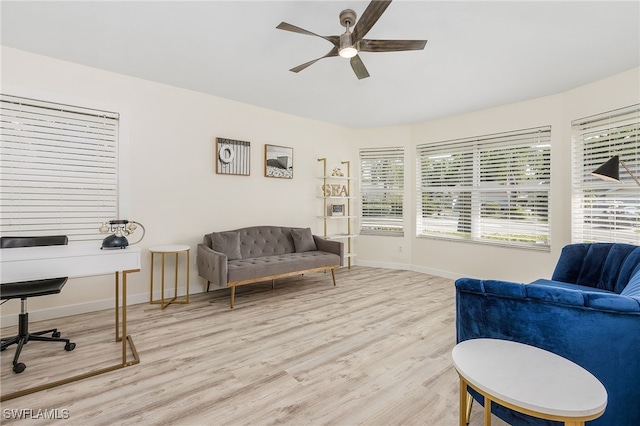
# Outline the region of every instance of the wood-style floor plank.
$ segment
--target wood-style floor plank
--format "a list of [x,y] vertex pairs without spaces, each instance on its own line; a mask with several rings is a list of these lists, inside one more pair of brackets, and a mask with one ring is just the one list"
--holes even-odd
[[[157,305],[141,304],[128,307],[128,331],[132,336],[141,359],[141,364],[1,403],[3,424],[28,424],[6,416],[7,410],[68,410],[69,419],[61,420],[70,425],[274,425],[458,425],[458,380],[450,356],[455,340],[454,286],[451,280],[414,272],[362,267],[337,270],[337,286],[333,287],[330,274],[318,273],[278,280],[273,290],[270,282],[237,288],[235,309],[228,308],[228,289],[191,296],[189,305],[172,305],[163,311]],[[114,316],[113,309],[30,324],[32,330],[56,327],[79,346],[72,352],[65,352],[60,344],[33,342],[26,345],[20,360],[29,366],[19,376],[10,371],[14,347],[2,352],[0,379],[3,394],[52,380],[118,362],[120,345],[114,342]],[[474,406],[471,425],[482,424],[482,407]],[[14,333],[15,326],[1,330],[4,337]],[[506,424],[494,418],[494,425]]]

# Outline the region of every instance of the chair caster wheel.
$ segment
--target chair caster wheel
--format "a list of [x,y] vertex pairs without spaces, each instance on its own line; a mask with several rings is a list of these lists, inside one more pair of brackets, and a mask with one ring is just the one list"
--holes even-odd
[[26,365],[23,363],[18,363],[14,365],[13,368],[14,373],[18,374],[23,372],[26,368]]
[[57,338],[59,338],[61,335],[62,334],[58,331],[54,332],[52,335],[52,337]]
[[67,351],[71,351],[75,349],[76,345],[75,343],[70,342],[66,344],[65,345],[64,349]]

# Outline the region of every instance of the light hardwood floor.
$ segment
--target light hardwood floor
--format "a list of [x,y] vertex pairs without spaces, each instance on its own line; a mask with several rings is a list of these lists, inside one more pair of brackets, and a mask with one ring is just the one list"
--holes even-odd
[[[141,359],[141,364],[1,403],[1,424],[46,424],[45,420],[19,421],[8,418],[11,410],[57,410],[70,418],[57,421],[66,425],[272,425],[458,425],[458,379],[449,356],[455,343],[454,281],[415,272],[362,267],[337,270],[337,287],[333,287],[330,274],[316,273],[277,281],[273,290],[270,282],[237,288],[235,309],[228,308],[228,289],[192,296],[190,305],[171,305],[162,312],[158,305],[140,304],[128,308],[128,331],[132,336]],[[119,345],[113,342],[114,311],[109,310],[30,324],[32,331],[55,326],[79,346],[69,353],[56,344],[33,342],[25,346],[21,360],[29,367],[19,376],[10,371],[15,346],[1,353],[2,394],[83,371],[100,362],[106,365],[118,362]],[[475,403],[470,425],[482,425],[482,408]],[[15,328],[2,329],[3,336],[14,334]],[[506,424],[494,418],[494,425]]]

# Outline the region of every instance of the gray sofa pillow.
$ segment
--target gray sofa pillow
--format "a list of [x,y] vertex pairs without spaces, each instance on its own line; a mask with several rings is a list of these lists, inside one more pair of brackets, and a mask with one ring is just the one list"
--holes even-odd
[[297,253],[309,251],[316,251],[317,249],[313,236],[309,227],[302,229],[292,229],[291,233],[293,240],[295,249]]
[[212,250],[223,253],[228,256],[228,260],[234,260],[243,259],[240,250],[240,236],[239,232],[234,232],[226,232],[212,233]]

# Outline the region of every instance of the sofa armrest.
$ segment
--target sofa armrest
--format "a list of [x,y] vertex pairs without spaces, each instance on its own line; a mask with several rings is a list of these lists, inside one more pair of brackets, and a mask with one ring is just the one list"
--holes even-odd
[[227,258],[225,254],[215,251],[201,242],[197,247],[197,266],[199,275],[208,281],[220,287],[227,287],[227,279],[228,275]]
[[313,235],[317,250],[332,253],[338,255],[340,258],[340,266],[344,266],[344,260],[345,256],[344,249],[344,243],[339,241],[333,240],[329,240],[325,238],[319,236]]

